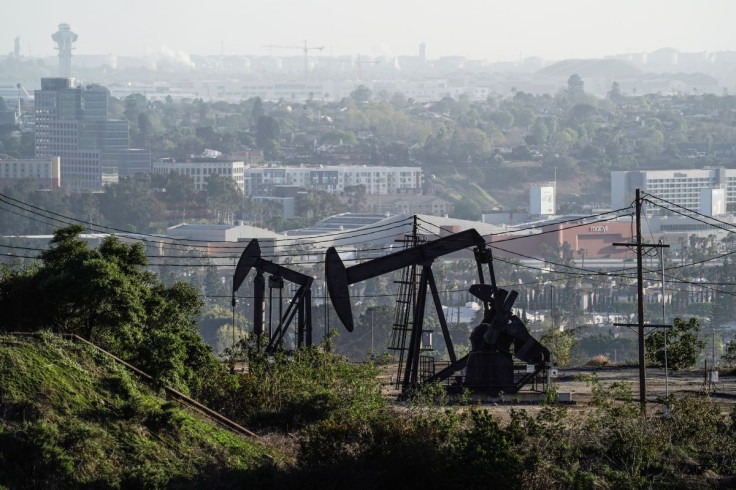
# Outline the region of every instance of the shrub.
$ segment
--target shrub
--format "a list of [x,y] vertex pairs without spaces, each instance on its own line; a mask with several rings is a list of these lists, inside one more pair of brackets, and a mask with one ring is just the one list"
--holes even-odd
[[586,363],[587,365],[595,367],[602,367],[607,365],[610,363],[610,359],[605,355],[601,354],[593,357]]

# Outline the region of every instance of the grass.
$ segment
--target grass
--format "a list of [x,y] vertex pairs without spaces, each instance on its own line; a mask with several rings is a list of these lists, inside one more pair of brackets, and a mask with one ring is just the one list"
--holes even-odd
[[79,487],[131,488],[190,487],[271,486],[274,473],[273,456],[279,462],[280,457],[261,444],[232,433],[164,398],[105,356],[87,347],[47,335],[36,338],[0,337],[0,488]]
[[443,197],[449,198],[457,202],[464,199],[468,199],[479,205],[483,210],[498,205],[498,201],[476,183],[469,181],[466,177],[456,174],[449,176],[445,176],[441,179],[445,185],[445,192]]

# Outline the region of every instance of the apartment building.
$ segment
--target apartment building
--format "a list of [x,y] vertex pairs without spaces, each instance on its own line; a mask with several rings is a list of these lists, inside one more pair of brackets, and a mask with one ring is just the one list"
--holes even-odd
[[214,174],[233,179],[242,191],[244,188],[244,170],[245,166],[244,162],[240,161],[213,159],[195,159],[184,162],[179,162],[168,159],[164,159],[153,163],[153,173],[158,174],[165,174],[173,172],[193,177],[195,191],[206,190],[207,180],[210,176]]
[[334,194],[339,194],[345,191],[346,187],[363,185],[368,195],[407,194],[422,194],[423,174],[420,167],[364,166],[274,167],[254,167],[245,169],[244,183],[246,195],[259,196],[265,196],[272,195],[275,186],[294,186],[324,191]]

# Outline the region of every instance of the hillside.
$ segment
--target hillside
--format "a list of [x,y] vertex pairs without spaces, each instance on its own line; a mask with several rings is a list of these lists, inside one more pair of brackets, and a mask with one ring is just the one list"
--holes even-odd
[[77,488],[85,486],[112,488],[171,487],[243,487],[254,488],[271,485],[273,453],[261,444],[232,433],[160,396],[106,356],[88,347],[46,335],[35,338],[0,337],[0,488],[48,487]]
[[[480,172],[454,173],[447,175],[433,176],[430,189],[438,195],[451,201],[457,209],[463,203],[474,203],[469,217],[477,219],[481,211],[488,211],[499,205],[506,209],[523,209],[528,207],[530,187],[547,185],[555,179],[554,167],[545,167],[542,163],[534,161],[521,162],[509,161]],[[560,167],[557,174],[557,205],[593,203],[607,203],[610,199],[608,182],[597,173],[586,169]]]

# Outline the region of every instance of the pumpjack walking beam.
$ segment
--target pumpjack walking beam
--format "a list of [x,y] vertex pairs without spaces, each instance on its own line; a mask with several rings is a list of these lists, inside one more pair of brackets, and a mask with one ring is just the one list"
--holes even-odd
[[258,345],[264,330],[265,272],[273,277],[282,279],[298,285],[299,287],[290,302],[285,312],[280,316],[278,325],[269,338],[265,351],[270,352],[276,349],[283,339],[293,319],[297,315],[297,345],[312,346],[311,286],[314,278],[262,258],[260,247],[257,239],[253,239],[242,253],[235,270],[233,278],[232,303],[234,309],[236,302],[235,295],[252,268],[256,270],[256,276],[254,282],[254,316],[253,323]]
[[[475,247],[475,257],[478,267],[480,283],[484,283],[484,278],[482,264],[488,264],[492,287],[496,285],[491,254],[482,236],[474,229],[464,231],[346,268],[334,247],[330,248],[326,253],[325,274],[329,296],[339,318],[347,330],[353,332],[354,324],[349,289],[350,285],[413,265],[422,266],[413,321],[406,367],[403,377],[403,386],[404,392],[418,385],[418,371],[422,330],[427,290],[429,286],[441,326],[448,353],[453,363],[457,361],[431,267],[435,259],[466,248]],[[485,308],[490,308],[486,301]]]

